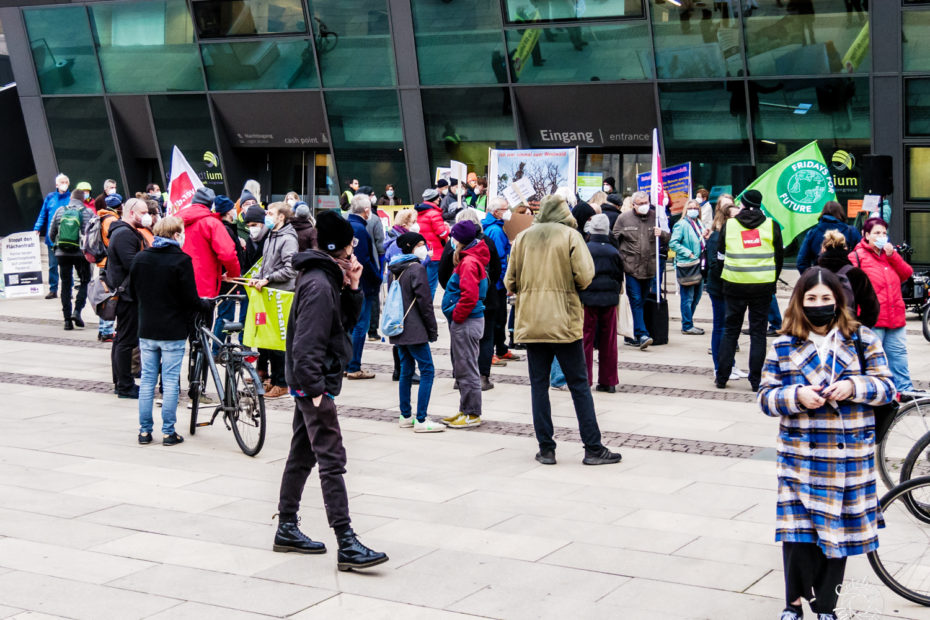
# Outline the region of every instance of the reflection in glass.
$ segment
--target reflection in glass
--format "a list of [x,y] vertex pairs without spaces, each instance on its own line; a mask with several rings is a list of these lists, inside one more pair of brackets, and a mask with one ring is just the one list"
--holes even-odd
[[[643,20],[615,25],[587,27],[578,26],[566,27],[563,32],[553,35],[551,41],[546,41],[543,35],[545,29],[540,28],[507,30],[506,35],[511,61],[511,73],[514,82],[537,83],[607,81],[632,79],[639,80],[651,78],[653,65],[648,26]],[[578,41],[586,44],[579,48]]]
[[452,159],[466,163],[471,171],[475,171],[480,175],[487,173],[488,148],[510,148],[516,145],[510,96],[508,90],[503,88],[457,88],[459,89],[422,90],[422,98],[431,167],[447,167]]
[[735,164],[747,164],[751,161],[745,114],[745,90],[742,82],[695,82],[672,84],[660,84],[659,93],[664,143],[663,166],[669,166],[691,161],[694,187],[703,186],[708,189],[715,186],[732,184],[731,166]]
[[325,87],[373,86],[391,86],[396,83],[393,52],[386,0],[310,0],[308,4],[319,58],[322,82]]
[[868,73],[871,59],[867,3],[863,0],[845,0],[845,6],[839,3],[815,3],[811,0],[792,0],[779,6],[771,2],[745,15],[748,66],[750,75],[815,75],[837,73]]
[[85,7],[70,6],[47,9],[24,9],[23,13],[41,92],[47,94],[99,93],[102,89]]
[[377,192],[388,183],[394,184],[399,196],[409,196],[398,99],[396,91],[362,91],[338,92],[328,91],[325,96],[337,169],[340,175],[340,190],[346,190],[344,178],[358,178],[361,184],[372,186]]
[[740,41],[740,21],[729,14],[726,3],[714,2],[712,11],[708,2],[701,8],[695,8],[692,3],[688,3],[691,8],[685,8],[685,2],[678,6],[659,0],[651,0],[652,7],[657,73],[661,79],[732,77],[741,76],[744,72]]
[[441,0],[413,0],[412,5],[420,82],[427,85],[456,84],[482,84],[505,83],[507,79],[501,37],[501,24],[499,8],[489,9],[489,0],[467,0],[451,3]]
[[906,135],[923,136],[930,135],[930,79],[909,79],[905,80],[906,103]]
[[905,236],[914,251],[911,261],[916,264],[926,264],[930,263],[930,212],[922,211],[924,212],[908,211],[906,217],[906,232]]
[[222,172],[217,158],[218,154],[206,96],[201,94],[189,95],[153,95],[149,98],[158,144],[166,174],[170,178],[171,151],[176,144],[206,186],[211,188],[218,194],[227,194]]
[[902,15],[902,38],[903,70],[908,71],[923,71],[930,70],[930,11],[904,11]]
[[907,201],[930,201],[930,147],[926,146],[907,147]]
[[95,4],[90,7],[94,33],[105,84],[107,91],[115,92],[203,91],[204,87],[199,55],[193,41],[193,28],[185,0],[167,0],[132,3],[111,3]]
[[538,11],[538,21],[561,20],[580,20],[619,17],[639,17],[643,15],[642,0],[506,0],[507,18],[509,22],[531,21]]
[[192,2],[196,25],[200,38],[208,38],[276,33],[307,33],[305,17],[300,0],[207,0]]
[[95,188],[101,188],[106,178],[120,179],[120,172],[103,97],[70,97],[66,98],[45,98],[43,102],[58,169],[69,176],[73,187],[81,181],[87,181]]
[[237,42],[204,44],[202,50],[208,85],[211,90],[239,90],[243,89],[260,90],[303,88],[315,88],[319,86],[311,43],[306,39],[271,39],[262,41]]

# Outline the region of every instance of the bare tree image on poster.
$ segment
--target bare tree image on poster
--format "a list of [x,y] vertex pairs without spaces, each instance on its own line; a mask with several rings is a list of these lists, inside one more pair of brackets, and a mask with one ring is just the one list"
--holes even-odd
[[542,198],[555,192],[559,187],[566,186],[575,191],[576,181],[576,149],[537,149],[535,150],[491,150],[489,163],[490,181],[489,196],[493,197],[502,193],[504,189],[524,178],[533,186],[534,195],[526,198],[529,206],[536,208]]

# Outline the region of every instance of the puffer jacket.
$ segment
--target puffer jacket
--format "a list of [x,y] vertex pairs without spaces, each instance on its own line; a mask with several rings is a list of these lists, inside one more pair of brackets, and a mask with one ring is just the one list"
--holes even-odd
[[486,266],[490,259],[488,247],[484,240],[477,239],[460,252],[460,262],[455,268],[452,276],[449,280],[442,299],[442,310],[448,320],[461,324],[470,318],[480,318],[484,316],[485,307],[484,303],[488,289],[488,280]]
[[854,248],[861,240],[861,235],[855,228],[829,215],[823,215],[817,225],[810,229],[805,236],[799,250],[797,260],[797,270],[802,273],[810,267],[817,264],[817,260],[821,250],[825,233],[830,230],[838,230],[846,239],[847,247]]
[[[656,258],[654,229],[656,225],[656,211],[652,207],[646,215],[639,215],[634,209],[621,214],[616,219],[611,231],[611,236],[617,240],[624,267],[625,273],[637,279],[647,279],[656,277]],[[659,238],[661,244],[667,244],[671,236],[669,232],[662,231]]]
[[895,250],[890,257],[883,252],[876,253],[863,239],[848,256],[851,264],[862,269],[868,277],[879,301],[880,311],[874,327],[895,329],[906,326],[906,310],[901,291],[901,284],[913,275],[913,269]]
[[566,203],[554,197],[542,200],[536,223],[519,234],[514,240],[504,281],[507,290],[515,295],[514,340],[519,343],[570,343],[583,339],[584,310],[578,292],[591,284],[595,272],[593,259]]
[[438,205],[432,202],[424,202],[415,206],[418,215],[417,222],[420,227],[420,234],[425,238],[427,245],[432,251],[432,260],[438,263],[442,254],[442,248],[448,241],[450,229],[443,219],[442,212]]
[[622,262],[619,252],[610,239],[608,235],[592,234],[587,244],[587,248],[591,254],[594,265],[594,276],[590,285],[579,293],[581,301],[586,306],[599,307],[618,306],[624,278]]
[[262,263],[257,279],[267,279],[270,287],[286,291],[293,291],[297,273],[293,266],[293,259],[299,250],[298,234],[288,222],[280,229],[270,231],[265,240]]
[[185,243],[182,250],[192,257],[198,296],[212,298],[219,294],[222,275],[224,269],[228,277],[235,278],[241,274],[240,267],[235,244],[221,221],[204,205],[193,204],[180,210],[177,215],[185,222]]

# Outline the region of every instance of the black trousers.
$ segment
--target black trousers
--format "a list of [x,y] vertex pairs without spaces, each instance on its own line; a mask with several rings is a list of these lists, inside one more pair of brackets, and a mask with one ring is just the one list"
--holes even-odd
[[293,434],[290,449],[281,484],[278,509],[280,521],[289,520],[297,515],[305,483],[314,465],[319,464],[319,475],[324,504],[329,524],[338,535],[350,526],[347,493],[343,475],[346,471],[346,453],[344,448],[334,400],[324,394],[318,407],[314,406],[310,397],[295,397],[295,413],[293,423]]
[[111,362],[114,380],[118,393],[127,394],[133,391],[135,387],[135,383],[132,371],[132,364],[133,350],[139,345],[138,326],[138,308],[136,302],[120,299],[117,304],[116,313],[116,335],[111,352]]
[[[74,315],[80,315],[86,303],[91,266],[83,256],[76,257],[66,256],[58,257],[58,266],[61,289],[61,301],[64,319],[69,319]],[[73,276],[73,271],[77,272],[79,286],[73,308],[72,299],[74,283]]]
[[736,348],[747,308],[749,315],[750,346],[748,378],[751,386],[756,389],[760,383],[762,367],[765,361],[766,349],[766,335],[768,323],[768,313],[772,298],[770,294],[765,296],[748,298],[742,297],[725,296],[726,310],[723,339],[720,347],[716,379],[717,384],[726,384],[729,379],[734,363]]
[[478,357],[479,375],[486,377],[490,377],[495,339],[495,317],[498,309],[494,308],[485,314],[484,330],[481,338],[479,342],[479,353]]
[[506,289],[494,289],[493,293],[497,295],[497,304],[495,312],[494,331],[494,343],[496,350],[496,354],[500,357],[508,352],[507,339],[507,327],[509,311],[509,307],[507,303],[507,293]]
[[786,604],[791,605],[800,598],[807,599],[814,613],[833,613],[838,599],[837,587],[843,582],[846,562],[846,558],[827,558],[821,549],[814,543],[787,543],[783,544],[783,558],[786,592]]
[[259,368],[265,368],[270,366],[270,372],[268,375],[272,386],[287,387],[285,375],[285,352],[271,349],[259,349]]

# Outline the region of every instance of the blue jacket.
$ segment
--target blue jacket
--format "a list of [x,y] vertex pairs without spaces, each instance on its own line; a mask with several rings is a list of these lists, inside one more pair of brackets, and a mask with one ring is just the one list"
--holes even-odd
[[361,280],[363,290],[366,295],[374,294],[378,289],[382,281],[378,256],[373,256],[371,238],[368,233],[366,220],[357,214],[349,214],[347,220],[353,228],[354,236],[359,242],[354,249],[354,253],[358,261],[363,267],[363,272]]
[[45,242],[50,248],[53,244],[49,235],[53,218],[58,209],[69,204],[71,195],[70,192],[61,193],[54,191],[46,196],[40,209],[39,214],[34,226],[34,230],[39,232],[45,236]]
[[846,239],[847,247],[852,251],[861,240],[861,235],[854,227],[847,224],[830,215],[823,215],[815,227],[811,228],[806,234],[798,252],[797,263],[798,272],[802,273],[812,266],[817,264],[825,234],[828,230],[837,230],[843,234]]
[[503,230],[504,222],[489,213],[482,222],[483,231],[485,236],[493,242],[501,263],[500,277],[497,280],[496,287],[499,291],[505,288],[503,281],[505,272],[506,274],[509,255],[511,250],[511,242],[509,238]]

